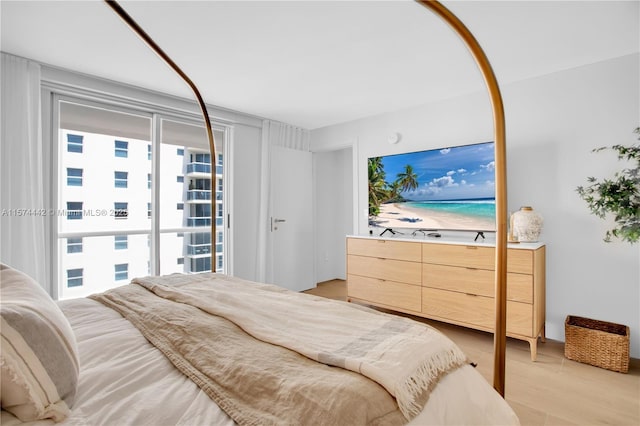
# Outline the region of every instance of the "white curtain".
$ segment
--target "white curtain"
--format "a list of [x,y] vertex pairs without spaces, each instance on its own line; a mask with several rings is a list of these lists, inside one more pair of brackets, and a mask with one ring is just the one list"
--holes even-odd
[[268,252],[270,228],[270,201],[271,197],[270,172],[271,147],[277,146],[292,149],[306,151],[310,151],[310,131],[306,129],[268,120],[263,120],[262,133],[261,174],[260,203],[257,243],[256,260],[256,280],[262,282],[267,282],[267,263],[269,260]]
[[48,193],[48,179],[46,179],[42,138],[40,89],[40,65],[25,59],[2,53],[1,62],[1,97],[0,202],[0,261],[12,267],[23,271],[40,283],[49,293],[55,296],[49,279],[50,259],[47,255],[47,226],[51,217],[45,198]]

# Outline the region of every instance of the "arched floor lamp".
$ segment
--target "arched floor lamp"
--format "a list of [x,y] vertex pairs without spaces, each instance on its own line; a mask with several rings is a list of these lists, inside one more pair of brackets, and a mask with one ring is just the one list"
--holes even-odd
[[[506,145],[504,109],[498,84],[491,66],[484,52],[475,38],[464,24],[450,11],[436,0],[415,0],[441,18],[460,36],[475,60],[484,79],[491,101],[494,124],[495,169],[496,191],[495,197],[496,205],[495,297],[494,363],[493,386],[500,395],[504,397],[505,379],[506,325],[506,284],[507,236]],[[206,106],[196,86],[191,80],[153,40],[124,10],[115,0],[104,0],[108,5],[178,74],[183,78],[193,91],[203,114],[212,158],[216,159],[214,136]],[[211,220],[212,242],[215,238],[216,228],[215,221]],[[211,199],[211,211],[215,212],[215,197]],[[215,251],[212,255],[211,264],[215,264]],[[212,181],[214,178],[214,167],[212,167]]]

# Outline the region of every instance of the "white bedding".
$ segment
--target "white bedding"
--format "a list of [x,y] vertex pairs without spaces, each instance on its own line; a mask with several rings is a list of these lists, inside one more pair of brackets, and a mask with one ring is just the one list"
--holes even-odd
[[[80,372],[78,392],[71,416],[59,425],[232,425],[233,421],[203,392],[189,379],[173,367],[166,357],[146,340],[135,327],[117,313],[97,302],[89,299],[76,299],[58,303],[68,318],[76,335],[80,357]],[[432,393],[424,411],[411,423],[417,425],[471,424],[484,425],[518,425],[519,421],[511,408],[471,366],[464,366],[442,379]],[[8,412],[2,411],[0,423],[6,426],[24,424]],[[30,423],[36,425],[54,425],[53,421],[48,420]],[[309,419],[309,424],[313,424],[313,419]]]

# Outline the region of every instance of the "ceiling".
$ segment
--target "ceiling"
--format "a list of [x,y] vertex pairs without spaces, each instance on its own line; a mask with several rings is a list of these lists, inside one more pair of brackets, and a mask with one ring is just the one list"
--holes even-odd
[[[409,1],[120,1],[123,7],[197,85],[207,103],[307,128],[313,129],[484,90],[482,79],[465,47],[445,24],[419,4]],[[443,1],[475,34],[490,60],[500,85],[625,55],[640,51],[640,1]],[[187,85],[134,35],[102,1],[0,1],[1,28],[1,50],[44,63],[187,98],[194,98]]]

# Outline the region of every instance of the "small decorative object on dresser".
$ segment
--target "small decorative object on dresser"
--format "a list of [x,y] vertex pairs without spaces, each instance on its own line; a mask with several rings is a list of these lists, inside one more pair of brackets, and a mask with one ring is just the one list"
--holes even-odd
[[513,227],[512,232],[519,242],[537,242],[542,229],[543,221],[542,217],[529,206],[522,206],[520,210],[514,213],[512,219]]

